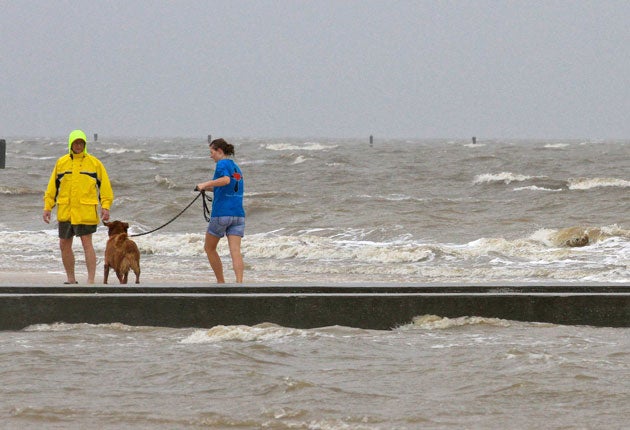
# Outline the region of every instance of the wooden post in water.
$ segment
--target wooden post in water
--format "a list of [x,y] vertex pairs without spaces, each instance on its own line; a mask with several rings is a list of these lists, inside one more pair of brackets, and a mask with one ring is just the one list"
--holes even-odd
[[211,135],[209,134],[207,138],[209,144],[211,143],[212,139]]
[[472,138],[472,144],[476,144],[476,138],[474,135]]
[[370,135],[369,140],[371,148],[373,145],[373,135]]
[[6,153],[6,143],[5,139],[0,139],[0,169],[4,169],[5,167]]
[[95,143],[98,139],[98,133],[94,133],[94,141]]

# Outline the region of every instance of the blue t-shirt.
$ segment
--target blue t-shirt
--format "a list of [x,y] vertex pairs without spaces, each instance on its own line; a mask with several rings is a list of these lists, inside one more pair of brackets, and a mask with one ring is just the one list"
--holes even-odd
[[214,196],[212,206],[211,217],[230,216],[245,217],[245,212],[243,206],[244,183],[242,172],[236,163],[230,159],[224,159],[217,162],[213,180],[226,176],[230,177],[230,184],[219,187],[214,187]]

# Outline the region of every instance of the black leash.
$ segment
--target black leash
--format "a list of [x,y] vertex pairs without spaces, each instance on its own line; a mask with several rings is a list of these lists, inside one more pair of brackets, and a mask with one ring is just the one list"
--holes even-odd
[[168,225],[180,216],[201,196],[203,196],[203,208],[204,218],[208,223],[210,219],[211,210],[208,206],[208,202],[212,202],[212,198],[206,195],[204,190],[198,190],[196,186],[194,191],[199,191],[199,194],[178,214],[168,222],[152,230],[142,233],[129,235],[129,237],[136,237],[146,235],[152,233],[161,229]]
[[200,192],[200,194],[204,196],[202,203],[203,203],[203,207],[204,219],[208,222],[210,221],[211,215],[211,207],[208,207],[208,203],[212,203],[212,197],[210,197],[205,195],[205,191],[201,190],[201,191],[196,187],[195,186],[195,190]]

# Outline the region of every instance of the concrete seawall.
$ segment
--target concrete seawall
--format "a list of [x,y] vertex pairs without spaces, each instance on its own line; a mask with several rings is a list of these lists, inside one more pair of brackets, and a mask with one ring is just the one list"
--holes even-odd
[[630,327],[630,285],[610,284],[519,284],[485,285],[376,284],[282,285],[267,284],[238,286],[234,285],[217,286],[173,284],[66,286],[0,285],[0,330],[18,330],[34,324],[69,323],[121,323],[129,325],[207,328],[218,325],[253,325],[269,321],[287,327],[308,328],[337,325],[373,329],[389,329],[412,322],[413,317],[430,314],[443,317],[478,316],[513,320],[575,325]]

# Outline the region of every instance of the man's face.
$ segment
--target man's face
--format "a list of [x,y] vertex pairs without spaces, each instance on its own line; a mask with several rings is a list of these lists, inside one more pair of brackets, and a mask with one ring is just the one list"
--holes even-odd
[[78,139],[74,141],[73,142],[71,147],[74,154],[79,154],[84,151],[85,145],[85,141],[81,140],[82,139]]

